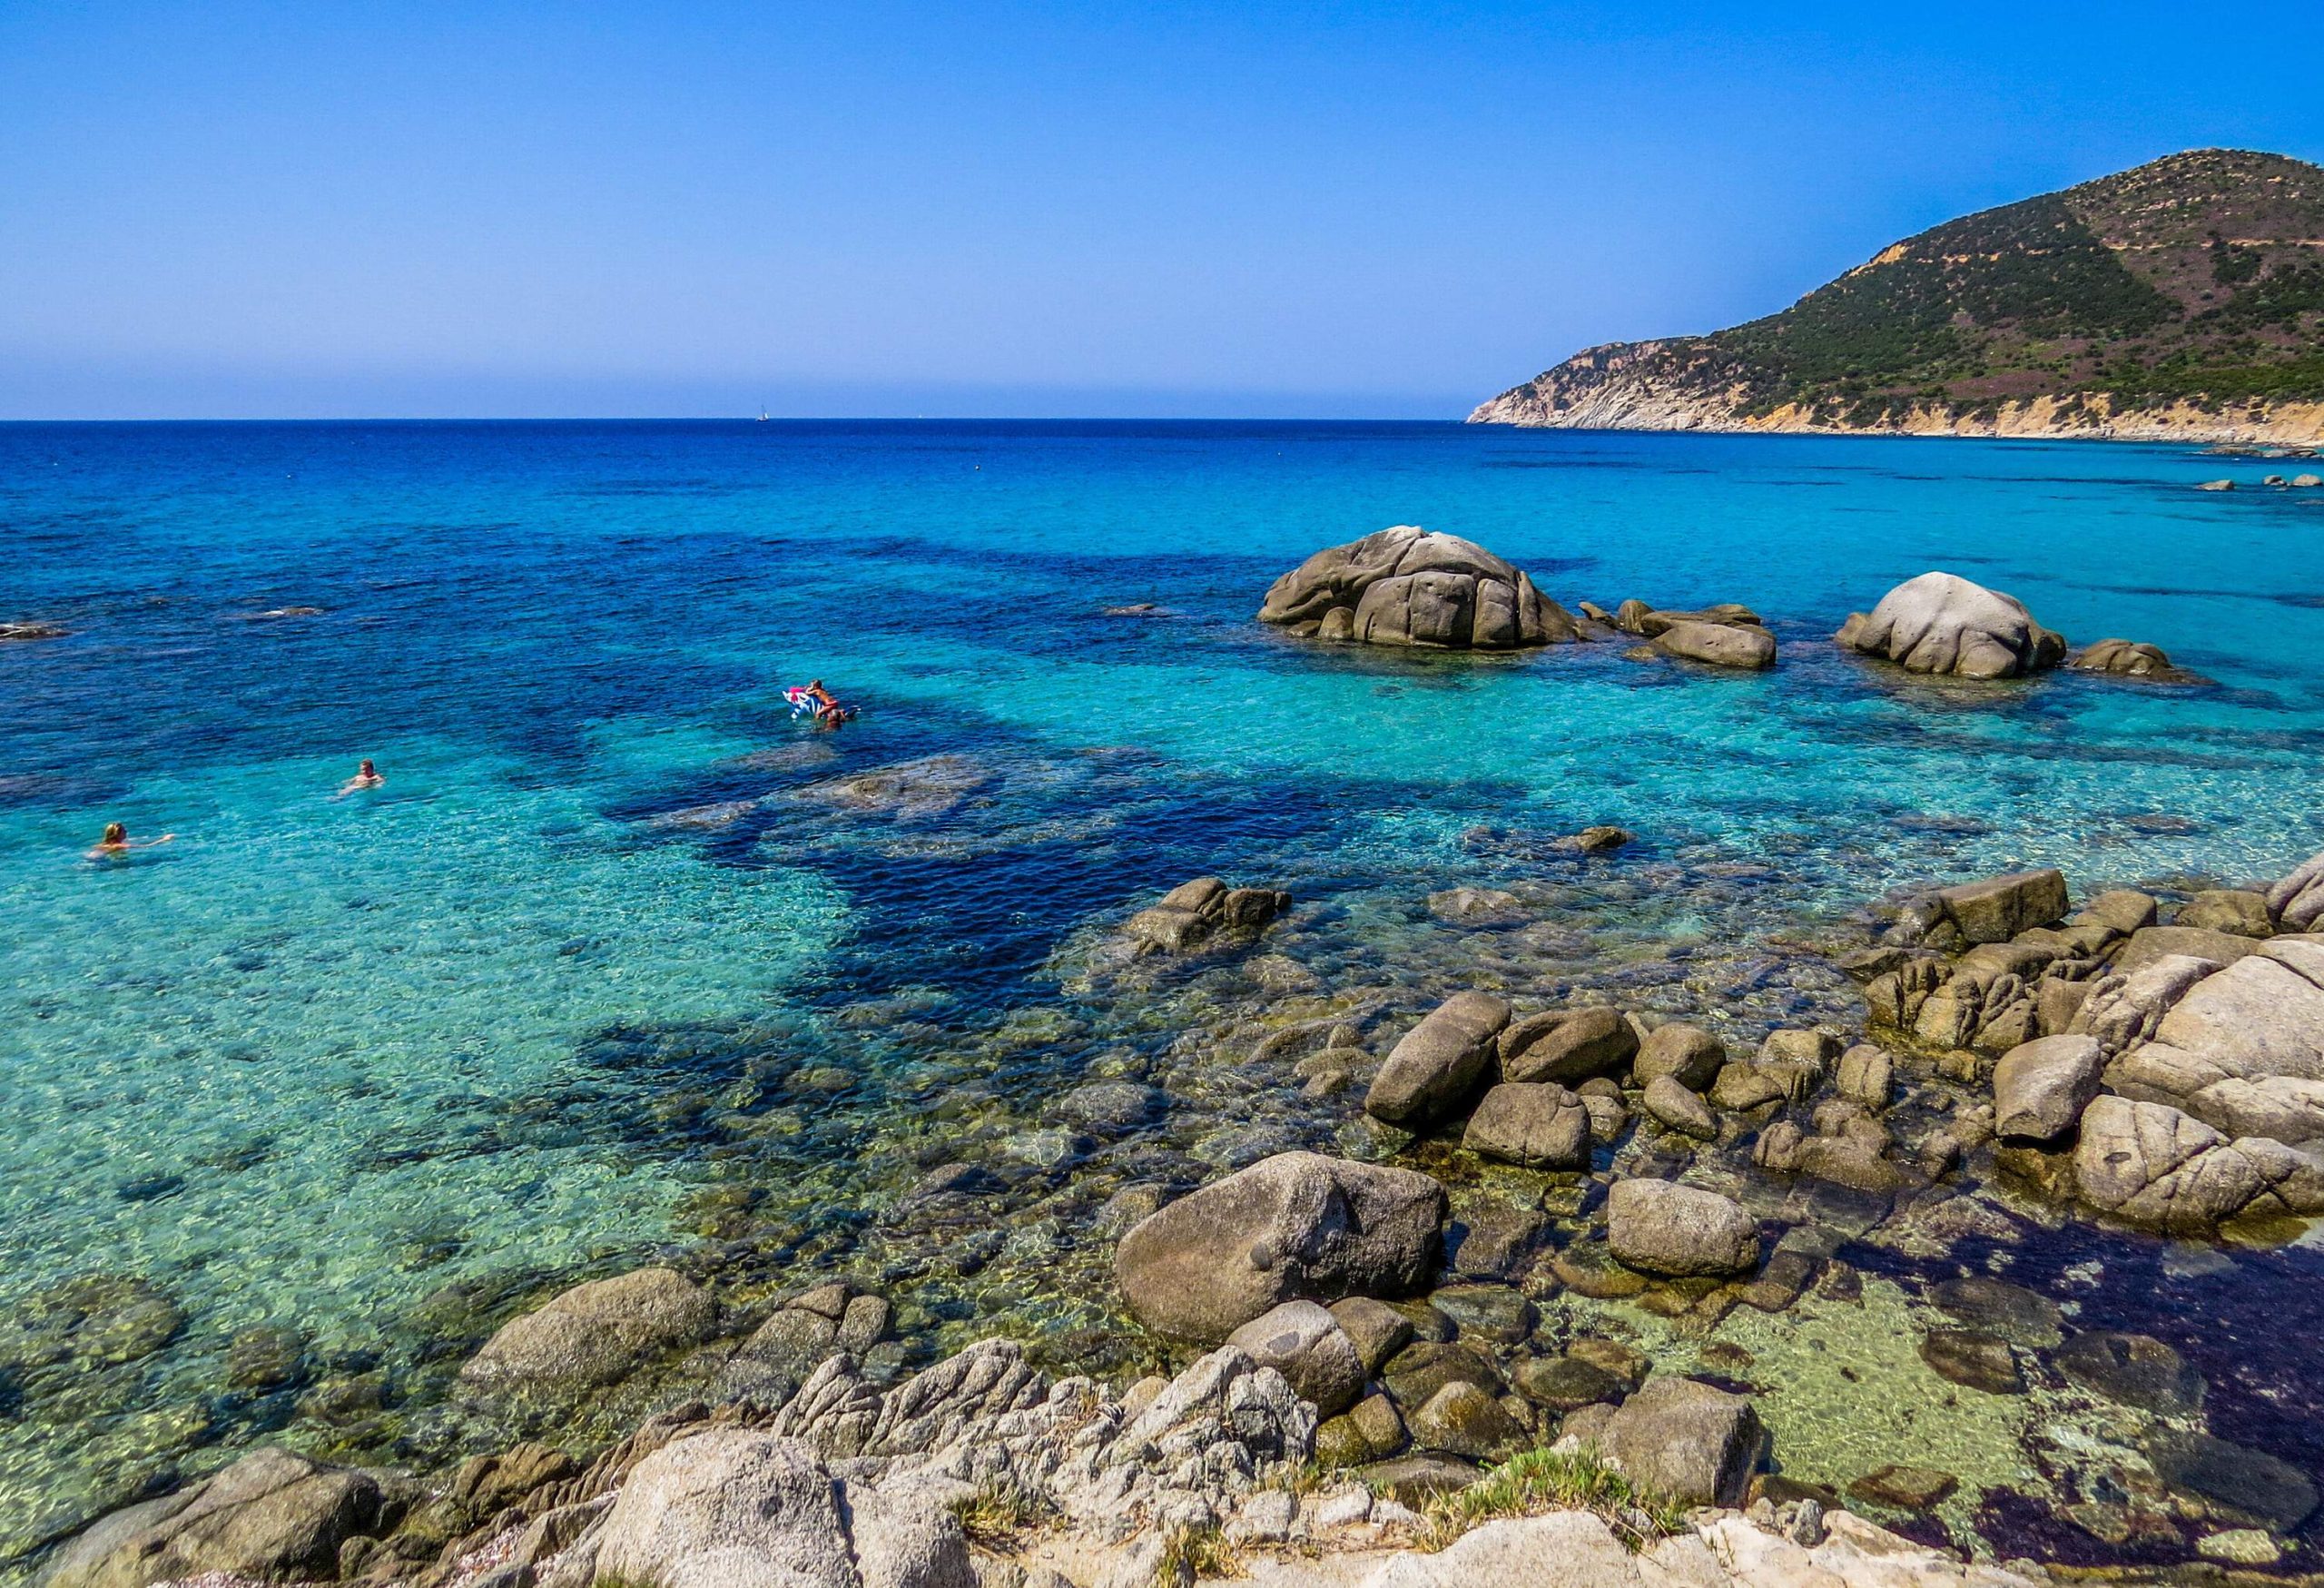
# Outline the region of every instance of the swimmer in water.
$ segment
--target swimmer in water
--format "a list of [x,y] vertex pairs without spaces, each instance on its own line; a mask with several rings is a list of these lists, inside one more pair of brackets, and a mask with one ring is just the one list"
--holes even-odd
[[135,850],[156,847],[172,841],[175,834],[167,833],[153,840],[139,842],[131,840],[124,824],[118,821],[106,824],[98,843],[88,852],[86,858],[93,860],[103,860],[123,857]]
[[357,774],[344,784],[334,797],[344,798],[354,793],[383,786],[385,780],[383,775],[378,773],[373,759],[367,757],[360,761]]

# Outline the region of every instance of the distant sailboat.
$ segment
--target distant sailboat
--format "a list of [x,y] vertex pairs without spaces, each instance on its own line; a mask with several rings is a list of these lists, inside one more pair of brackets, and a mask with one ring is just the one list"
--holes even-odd
[[758,422],[768,422],[770,417],[767,411],[763,408],[761,412],[758,416]]

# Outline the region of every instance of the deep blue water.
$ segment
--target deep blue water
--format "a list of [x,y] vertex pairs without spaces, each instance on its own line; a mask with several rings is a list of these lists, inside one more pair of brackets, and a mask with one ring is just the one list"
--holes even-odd
[[[2058,863],[2081,884],[2273,875],[2324,844],[2324,492],[2194,493],[2194,480],[2264,469],[2166,447],[1551,433],[1419,424],[581,423],[0,426],[0,618],[54,621],[69,636],[0,646],[0,1306],[81,1274],[133,1275],[162,1289],[186,1321],[135,1392],[158,1402],[207,1381],[236,1333],[271,1323],[356,1357],[448,1287],[576,1270],[670,1239],[724,1148],[666,1102],[677,1087],[747,1115],[752,1053],[842,1059],[868,1070],[852,1105],[785,1126],[832,1198],[962,1033],[1033,1019],[1057,995],[1060,946],[1195,873],[1278,882],[1309,902],[1406,897],[1482,876],[1462,833],[1482,823],[1550,833],[1613,821],[1640,833],[1643,854],[1765,862],[1781,909],[1811,919],[1913,878]],[[1515,561],[1561,601],[1748,602],[1786,642],[1777,671],[1742,678],[1629,659],[1607,645],[1483,661],[1318,651],[1251,621],[1267,582],[1312,550],[1399,522],[1470,536]],[[1839,655],[1829,632],[1898,580],[1939,567],[2011,591],[2077,644],[2111,635],[2158,643],[2212,684],[2162,689],[2066,676],[1976,692],[1918,686]],[[0,1506],[82,1481],[58,1422],[0,1422]],[[940,789],[917,813],[855,808],[833,782],[911,761]],[[825,678],[863,712],[835,735],[793,723],[779,689]],[[102,868],[81,854],[113,819],[173,843]],[[389,778],[371,794],[330,797],[367,754]],[[1666,900],[1653,931],[1700,934],[1705,920]]]

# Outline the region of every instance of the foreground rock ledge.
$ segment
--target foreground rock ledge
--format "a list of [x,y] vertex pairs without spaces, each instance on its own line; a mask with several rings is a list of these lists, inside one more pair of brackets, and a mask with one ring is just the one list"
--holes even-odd
[[1499,651],[1575,642],[1581,631],[1564,608],[1541,596],[1523,572],[1471,540],[1400,525],[1315,554],[1274,583],[1257,616],[1304,636],[1383,646]]

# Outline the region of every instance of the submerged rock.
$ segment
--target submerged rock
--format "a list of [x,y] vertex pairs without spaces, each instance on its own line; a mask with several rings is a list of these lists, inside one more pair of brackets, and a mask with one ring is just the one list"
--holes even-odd
[[491,1391],[576,1391],[618,1382],[659,1356],[706,1340],[716,1322],[716,1302],[701,1286],[671,1269],[654,1267],[576,1286],[504,1326],[460,1368],[460,1379],[469,1386]]
[[1317,638],[1386,646],[1502,650],[1574,642],[1581,634],[1569,613],[1540,594],[1526,575],[1478,545],[1456,537],[1402,525],[1317,553],[1275,582],[1258,615],[1259,620]]
[[1126,932],[1140,952],[1182,954],[1193,952],[1215,937],[1228,932],[1248,932],[1261,931],[1290,906],[1289,894],[1271,889],[1231,888],[1217,877],[1201,877],[1177,886],[1156,904],[1131,916]]
[[1206,1343],[1224,1340],[1236,1329],[1289,1299],[1332,1301],[1353,1295],[1395,1295],[1418,1287],[1435,1264],[1446,1208],[1445,1191],[1433,1178],[1408,1170],[1356,1163],[1306,1152],[1289,1152],[1265,1160],[1170,1203],[1130,1230],[1116,1249],[1115,1272],[1130,1307],[1149,1327],[1175,1337]]
[[262,1446],[218,1474],[176,1494],[113,1513],[61,1548],[43,1573],[42,1588],[145,1588],[148,1584],[211,1572],[264,1580],[334,1578],[341,1544],[378,1525],[383,1501],[378,1482],[368,1473],[325,1465],[279,1448]]

